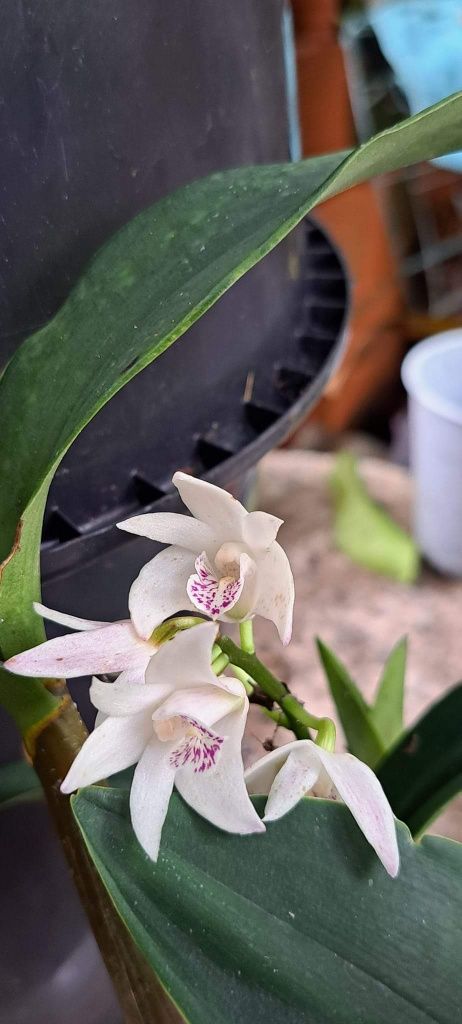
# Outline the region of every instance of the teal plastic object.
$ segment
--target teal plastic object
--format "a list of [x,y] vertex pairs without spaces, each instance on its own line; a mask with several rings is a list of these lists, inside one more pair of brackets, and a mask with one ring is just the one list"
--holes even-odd
[[[398,84],[405,94],[412,114],[416,113],[462,88],[462,0],[389,0],[371,8],[369,18],[383,54],[393,70]],[[436,159],[432,162],[448,170],[462,173],[462,150],[453,154]]]

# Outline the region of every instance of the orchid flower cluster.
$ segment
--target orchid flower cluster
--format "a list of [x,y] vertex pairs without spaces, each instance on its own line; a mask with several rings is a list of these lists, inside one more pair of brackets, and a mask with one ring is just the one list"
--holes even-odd
[[[94,730],[83,745],[60,788],[67,794],[135,765],[130,794],[131,819],[136,836],[150,858],[157,860],[164,822],[174,786],[193,809],[221,830],[240,834],[265,833],[266,824],[286,814],[302,798],[309,795],[344,801],[391,877],[398,873],[399,857],[393,813],[378,780],[370,768],[348,753],[336,753],[334,723],[310,717],[317,731],[316,741],[301,738],[271,752],[244,772],[241,746],[254,680],[232,665],[219,646],[219,623],[241,623],[241,637],[248,635],[254,615],[272,620],[284,645],[290,641],[294,600],[294,582],[288,558],[276,538],[282,521],[262,511],[249,512],[226,491],[178,471],[172,479],[191,515],[160,513],[140,515],[120,524],[120,529],[169,545],[144,566],[129,592],[129,619],[114,623],[81,619],[36,605],[38,614],[77,631],[48,641],[7,661],[5,668],[24,676],[65,677],[93,676],[89,695],[98,712]],[[268,795],[263,821],[258,814],[249,794]],[[112,683],[97,676],[117,675]]]

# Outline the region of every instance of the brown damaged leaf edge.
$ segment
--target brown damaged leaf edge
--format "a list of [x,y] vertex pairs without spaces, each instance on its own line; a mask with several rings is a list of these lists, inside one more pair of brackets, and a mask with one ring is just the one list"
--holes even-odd
[[21,518],[18,523],[11,550],[4,560],[0,564],[0,583],[2,578],[3,572],[6,567],[12,559],[20,550],[20,546],[23,524],[23,519]]

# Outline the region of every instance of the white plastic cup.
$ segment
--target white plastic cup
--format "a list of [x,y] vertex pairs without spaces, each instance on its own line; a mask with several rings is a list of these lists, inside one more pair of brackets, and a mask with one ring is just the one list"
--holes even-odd
[[436,568],[451,575],[462,576],[462,329],[455,329],[432,336],[414,347],[405,358],[402,367],[402,379],[409,396],[410,461],[415,481],[414,525],[416,539],[423,554]]

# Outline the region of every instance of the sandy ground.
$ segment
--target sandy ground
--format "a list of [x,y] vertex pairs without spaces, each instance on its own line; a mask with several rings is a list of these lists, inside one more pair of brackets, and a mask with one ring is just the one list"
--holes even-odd
[[[296,601],[292,643],[283,649],[272,624],[259,619],[255,631],[259,656],[318,715],[336,716],[312,639],[318,634],[343,661],[367,698],[371,697],[390,649],[403,634],[408,634],[409,648],[405,708],[406,723],[411,724],[427,706],[462,677],[462,641],[461,633],[462,581],[447,580],[426,568],[415,586],[406,586],[359,568],[334,547],[331,528],[332,508],[327,480],[333,464],[333,455],[296,450],[285,450],[269,454],[259,468],[256,506],[285,520],[279,536],[289,556],[295,577]],[[361,472],[371,494],[383,504],[401,524],[408,526],[412,499],[410,478],[404,470],[374,457],[361,460]],[[293,737],[284,729],[275,730],[257,707],[252,707],[245,747],[247,763],[263,755],[263,740],[270,737],[278,745]],[[430,830],[462,840],[462,795],[446,809]]]

